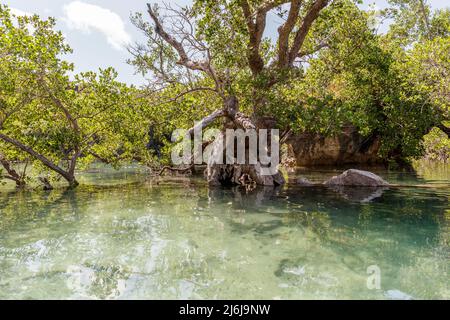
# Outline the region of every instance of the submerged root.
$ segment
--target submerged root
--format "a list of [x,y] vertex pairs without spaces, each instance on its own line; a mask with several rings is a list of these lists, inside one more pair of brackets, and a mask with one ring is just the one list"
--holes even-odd
[[52,190],[54,189],[50,182],[48,178],[44,177],[38,177],[39,181],[43,184],[43,190],[48,191]]
[[244,187],[246,191],[251,191],[255,189],[256,189],[257,185],[256,181],[255,181],[247,174],[243,174],[238,180],[240,185]]
[[191,166],[186,168],[178,168],[166,166],[162,168],[158,174],[160,176],[161,176],[167,171],[174,172],[182,174],[191,174],[193,173],[195,169],[194,165]]

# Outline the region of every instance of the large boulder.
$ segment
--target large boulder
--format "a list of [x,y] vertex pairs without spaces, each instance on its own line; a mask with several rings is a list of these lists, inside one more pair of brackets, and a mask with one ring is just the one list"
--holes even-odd
[[384,180],[380,177],[370,172],[359,170],[351,169],[344,172],[342,175],[336,176],[332,178],[323,184],[330,186],[352,186],[375,187],[382,187],[387,186],[390,184]]

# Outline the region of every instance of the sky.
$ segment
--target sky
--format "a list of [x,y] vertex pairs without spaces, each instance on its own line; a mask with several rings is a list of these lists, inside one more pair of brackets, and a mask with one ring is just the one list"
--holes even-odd
[[[76,72],[90,71],[111,66],[119,72],[119,80],[126,83],[139,85],[145,82],[142,76],[135,74],[133,67],[128,65],[126,61],[130,56],[126,49],[127,45],[143,41],[143,35],[130,23],[130,15],[135,12],[145,12],[147,0],[75,0],[0,0],[0,3],[8,5],[16,15],[20,15],[37,13],[44,18],[51,16],[57,18],[57,29],[62,31],[67,41],[74,51],[67,59],[75,64]],[[365,0],[362,7],[367,8],[369,4],[375,4],[378,9],[386,7],[386,0]],[[429,0],[434,9],[448,6],[448,0]],[[176,0],[167,2],[183,6],[191,4],[191,0]],[[162,1],[159,0],[149,0],[153,3]],[[271,22],[269,21],[268,28]]]

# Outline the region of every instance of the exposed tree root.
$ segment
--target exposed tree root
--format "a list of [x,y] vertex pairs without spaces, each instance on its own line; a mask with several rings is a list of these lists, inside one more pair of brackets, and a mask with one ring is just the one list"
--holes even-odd
[[43,177],[38,177],[39,181],[43,184],[43,188],[45,191],[49,191],[54,189],[49,180],[47,179],[49,178]]
[[192,165],[186,168],[177,168],[168,166],[164,166],[157,175],[161,176],[167,171],[175,172],[183,174],[187,174],[190,170],[190,172],[194,172],[195,168],[195,165]]

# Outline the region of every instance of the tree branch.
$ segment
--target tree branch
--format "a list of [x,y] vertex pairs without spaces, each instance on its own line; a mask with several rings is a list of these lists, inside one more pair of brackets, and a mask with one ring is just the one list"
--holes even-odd
[[330,47],[328,46],[330,45],[326,42],[322,42],[317,45],[317,46],[312,49],[308,51],[300,51],[297,57],[300,58],[311,55],[315,53],[324,48]]
[[289,38],[294,28],[300,13],[300,9],[302,1],[300,0],[292,0],[291,5],[287,20],[278,30],[279,35],[278,54],[278,62],[279,68],[283,68],[287,67],[289,58]]
[[44,156],[38,153],[31,148],[25,145],[19,141],[1,133],[0,134],[0,139],[8,143],[13,145],[24,152],[30,155],[41,162],[45,166],[50,169],[56,172],[66,179],[69,183],[73,183],[73,178],[64,170],[55,164]]
[[164,103],[175,102],[177,101],[184,96],[191,93],[201,91],[209,91],[213,92],[217,94],[217,90],[213,88],[207,87],[196,87],[198,88],[193,88],[185,91],[179,94],[175,97],[169,100],[162,102]]
[[194,170],[195,166],[193,164],[186,168],[176,168],[168,166],[164,166],[160,171],[158,174],[158,176],[162,176],[163,175],[165,171],[177,172],[183,174],[185,174],[190,171],[192,172]]
[[7,106],[3,99],[0,99],[0,107],[2,107],[5,111],[3,111],[3,115],[0,119],[0,130],[3,126],[3,125],[8,119],[11,116],[16,112],[17,112],[24,106],[28,103],[32,101],[33,100],[29,97],[28,96],[25,100],[18,104],[8,112],[5,110],[7,110]]
[[311,7],[303,20],[302,24],[299,29],[296,33],[293,44],[289,53],[288,67],[292,67],[306,38],[307,35],[313,23],[318,17],[320,12],[328,5],[331,0],[316,0]]
[[215,71],[211,65],[210,61],[195,61],[190,59],[186,51],[181,42],[180,42],[174,37],[167,33],[157,15],[153,10],[150,4],[147,4],[148,12],[155,25],[155,32],[178,53],[179,57],[177,64],[181,65],[191,70],[196,71],[201,71],[205,73],[211,77],[215,82],[218,89],[220,88],[220,82],[217,76]]
[[[60,99],[53,94],[48,87],[44,79],[40,79],[42,85],[46,88],[49,93],[50,98],[53,102],[64,114],[67,120],[71,126],[77,136],[80,138],[81,133],[81,129],[76,118],[72,116],[71,112],[69,110]],[[73,180],[74,175],[77,161],[81,155],[82,151],[78,142],[74,147],[74,153],[69,162],[68,172],[65,174],[71,179],[67,179],[66,176],[62,175],[65,178],[72,184],[71,178]]]
[[438,128],[442,131],[449,137],[450,137],[450,128],[442,124],[438,125],[437,128]]
[[252,129],[256,129],[256,127],[252,120],[244,114],[239,111],[238,101],[235,96],[231,96],[224,100],[224,108],[217,110],[200,121],[196,126],[192,128],[188,131],[191,136],[193,136],[195,130],[199,130],[204,128],[208,126],[220,117],[226,116],[234,122],[237,126],[247,130]]
[[226,112],[222,109],[220,109],[215,111],[211,114],[204,118],[195,126],[188,130],[189,135],[192,137],[194,134],[195,130],[202,130],[208,126],[212,123],[218,118],[222,117],[226,115]]
[[3,178],[11,180],[15,182],[17,186],[21,186],[24,185],[23,179],[24,178],[19,175],[15,169],[11,167],[11,163],[5,157],[1,152],[0,155],[0,162],[5,169],[8,174],[9,175],[3,176],[2,175]]
[[420,8],[425,24],[425,26],[427,30],[427,36],[430,41],[432,37],[431,32],[430,22],[429,17],[427,13],[426,7],[424,1],[425,0],[419,0]]
[[40,81],[41,85],[49,92],[49,96],[52,101],[64,114],[67,120],[75,132],[78,134],[80,133],[80,128],[78,124],[77,119],[73,117],[69,110],[67,109],[62,101],[53,94],[43,78],[41,78]]
[[274,0],[272,1],[267,1],[262,4],[259,9],[262,11],[266,12],[266,13],[277,7],[290,2],[293,0]]
[[[264,68],[264,61],[260,53],[260,47],[262,39],[266,25],[266,18],[269,8],[262,7],[257,10],[255,14],[252,13],[250,6],[247,0],[241,0],[240,4],[244,14],[246,21],[249,34],[249,42],[247,50],[248,52],[248,60],[251,71],[255,75],[259,74]],[[253,17],[256,16],[256,19]]]
[[260,52],[260,48],[266,25],[267,13],[273,9],[283,4],[290,2],[292,0],[283,0],[267,1],[258,7],[255,12],[252,12],[249,2],[246,0],[241,0],[240,3],[242,9],[245,17],[249,34],[249,42],[247,50],[248,52],[248,60],[250,68],[253,74],[257,75],[264,70],[265,64]]

